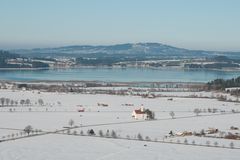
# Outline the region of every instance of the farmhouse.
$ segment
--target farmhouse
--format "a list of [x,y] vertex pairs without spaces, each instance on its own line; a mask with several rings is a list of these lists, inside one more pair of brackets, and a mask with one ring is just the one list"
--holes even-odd
[[141,108],[133,111],[132,113],[132,117],[136,119],[144,119],[144,120],[148,119],[148,117],[147,113],[146,113],[144,108],[142,106]]

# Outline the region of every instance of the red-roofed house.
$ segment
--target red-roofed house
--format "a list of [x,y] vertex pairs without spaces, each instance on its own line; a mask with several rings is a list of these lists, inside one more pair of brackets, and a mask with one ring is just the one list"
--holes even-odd
[[145,119],[143,120],[148,119],[148,115],[146,113],[144,108],[142,106],[142,108],[135,110],[132,112],[132,117],[136,119]]

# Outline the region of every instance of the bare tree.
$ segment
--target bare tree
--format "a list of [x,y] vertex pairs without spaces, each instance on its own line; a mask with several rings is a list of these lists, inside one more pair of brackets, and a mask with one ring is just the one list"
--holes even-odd
[[1,97],[3,98],[0,98],[0,101],[3,108],[5,102],[5,98]]
[[95,133],[93,129],[91,129],[87,131],[88,135],[92,136],[96,134]]
[[20,100],[20,104],[23,106],[25,104],[25,100],[21,99],[23,100]]
[[71,132],[69,128],[67,131],[67,134],[70,134]]
[[201,135],[205,135],[205,132],[203,128],[200,132]]
[[38,104],[42,106],[44,105],[44,103],[43,99],[38,99]]
[[11,100],[10,103],[12,107],[14,104],[14,100]]
[[71,118],[68,123],[71,127],[74,125],[74,122]]
[[194,146],[196,144],[195,140],[193,140],[192,143]]
[[30,99],[26,99],[25,103],[28,107],[29,106],[31,102]]
[[111,135],[112,138],[117,138],[117,134],[116,133],[114,130],[112,130]]
[[103,137],[103,131],[101,130],[100,129],[98,133],[100,137]]
[[108,137],[110,136],[109,130],[108,129],[105,136]]
[[184,141],[184,144],[188,144],[188,140],[186,138]]
[[138,132],[137,139],[139,140],[143,140],[143,138],[141,134],[139,133]]
[[210,141],[206,141],[206,145],[209,146],[210,146]]
[[28,134],[29,135],[33,130],[32,126],[30,125],[29,125],[24,128],[24,132]]
[[172,118],[173,120],[175,116],[175,114],[172,110],[169,114]]
[[151,140],[149,136],[146,136],[145,139],[146,141],[150,141]]
[[200,109],[196,108],[195,108],[193,112],[196,114],[197,117],[200,113],[201,112]]
[[232,142],[228,145],[232,148],[234,148],[234,143]]
[[84,133],[82,129],[80,132],[80,135],[84,135]]
[[9,106],[10,102],[10,100],[11,99],[7,98],[5,100],[7,106]]
[[77,135],[77,131],[76,130],[72,132],[74,133],[72,134]]

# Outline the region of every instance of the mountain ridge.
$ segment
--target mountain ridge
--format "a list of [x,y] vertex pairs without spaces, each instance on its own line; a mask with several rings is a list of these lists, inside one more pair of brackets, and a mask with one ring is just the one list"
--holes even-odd
[[149,56],[182,57],[196,57],[194,58],[203,57],[209,57],[218,55],[222,55],[230,57],[240,57],[240,52],[222,51],[194,50],[176,47],[170,45],[159,43],[148,42],[144,43],[126,43],[110,45],[72,45],[59,47],[49,48],[41,48],[8,50],[11,52],[16,53],[22,55],[27,55],[31,57],[38,57],[38,56],[42,57],[47,56],[51,57],[58,56],[76,57],[84,55],[113,55],[111,56],[118,55],[128,55]]

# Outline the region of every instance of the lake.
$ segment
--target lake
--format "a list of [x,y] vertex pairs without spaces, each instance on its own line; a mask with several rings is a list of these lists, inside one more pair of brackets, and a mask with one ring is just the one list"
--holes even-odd
[[160,69],[138,68],[129,68],[125,69],[119,68],[79,68],[77,69],[60,69],[38,70],[0,70],[0,79],[3,80],[27,81],[44,80],[64,80],[62,81],[71,80],[88,80],[111,81],[117,81],[126,82],[141,81],[156,82],[154,81],[168,82],[166,81],[173,82],[207,82],[219,78],[228,79],[240,76],[240,71],[227,71],[205,70],[194,70],[172,69]]

